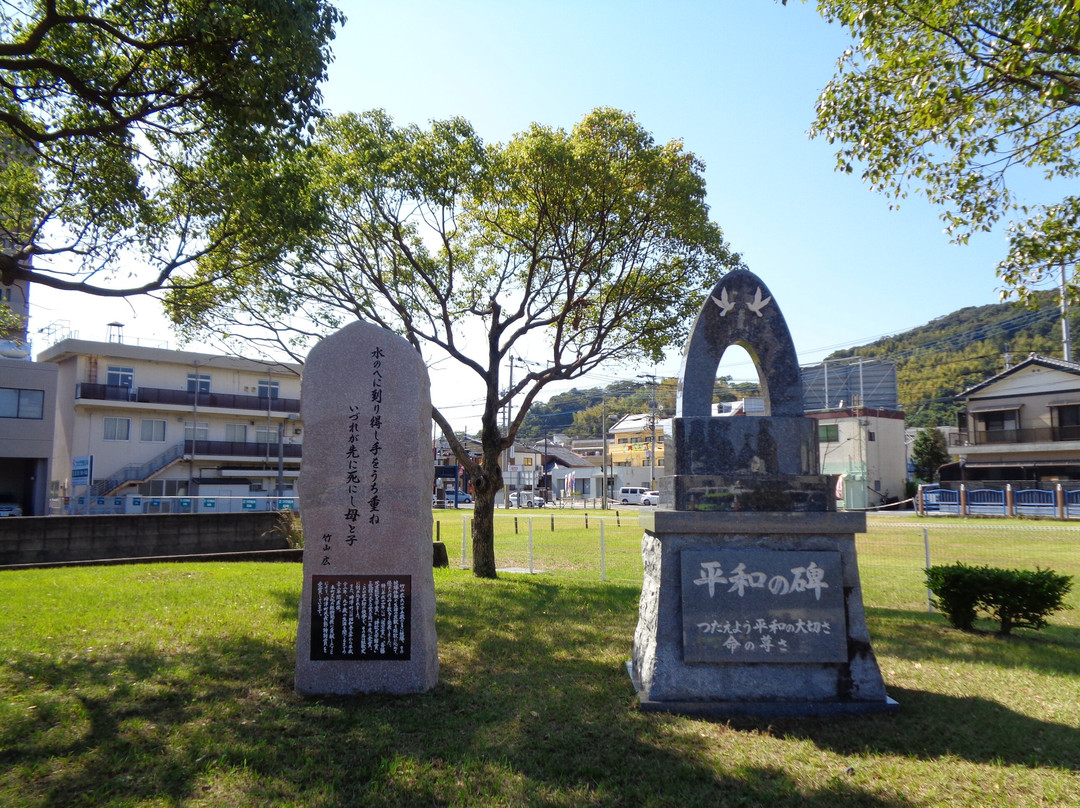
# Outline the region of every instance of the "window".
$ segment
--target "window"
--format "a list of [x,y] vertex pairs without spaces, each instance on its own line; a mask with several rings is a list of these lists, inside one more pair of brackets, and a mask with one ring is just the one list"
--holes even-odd
[[1069,405],[1055,406],[1051,405],[1054,429],[1053,440],[1062,441],[1073,441],[1080,440],[1080,405],[1071,404]]
[[184,434],[185,440],[208,440],[208,423],[204,422],[192,423],[194,422],[185,422],[185,432]]
[[1017,429],[1017,413],[1014,409],[1009,411],[1004,411],[985,413],[981,416],[986,431],[1000,431],[1013,430]]
[[258,382],[258,398],[264,398],[277,399],[279,396],[279,383],[276,381],[264,380]]
[[533,466],[533,457],[527,456],[522,458],[522,466]]
[[837,442],[839,439],[838,428],[838,424],[819,424],[818,429],[818,438],[819,442]]
[[1066,406],[1054,407],[1052,411],[1056,413],[1057,417],[1057,423],[1059,427],[1076,427],[1080,426],[1080,405],[1070,405]]
[[187,392],[192,393],[210,393],[211,378],[210,375],[200,374],[188,374],[187,379]]
[[0,388],[0,417],[5,418],[33,419],[38,420],[43,419],[44,401],[44,391],[40,390],[11,388]]
[[225,437],[226,441],[235,442],[247,442],[247,424],[233,424],[226,424],[225,429]]
[[265,443],[276,444],[278,441],[278,432],[277,427],[260,426],[256,428],[256,432],[255,439],[257,443]]
[[143,496],[186,496],[188,492],[188,484],[187,480],[154,479],[139,484],[138,487],[139,494]]
[[123,387],[130,390],[133,386],[133,368],[127,367],[108,366],[106,385],[111,386]]
[[154,419],[143,419],[141,423],[141,440],[145,442],[165,442],[166,421]]
[[125,418],[105,416],[104,419],[104,440],[109,441],[125,441],[129,440],[130,426],[130,419]]
[[876,436],[875,432],[871,431],[868,431],[868,442],[872,442],[876,440]]

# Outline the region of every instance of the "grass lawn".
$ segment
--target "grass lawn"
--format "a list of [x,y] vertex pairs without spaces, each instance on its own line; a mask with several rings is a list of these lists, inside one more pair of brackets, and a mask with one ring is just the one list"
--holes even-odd
[[[441,684],[425,696],[302,699],[292,692],[296,617],[302,570],[294,564],[175,564],[0,572],[0,805],[5,806],[422,806],[883,806],[1080,806],[1080,622],[1075,611],[1056,615],[1042,633],[1020,630],[1010,639],[958,633],[917,603],[903,607],[906,589],[891,595],[888,565],[864,572],[871,633],[889,692],[902,706],[897,715],[824,720],[724,721],[639,712],[625,668],[636,620],[638,584],[599,580],[589,555],[587,573],[504,574],[498,581],[479,581],[462,569],[435,570]],[[565,557],[597,543],[593,516],[589,528],[560,539]],[[622,553],[641,536],[635,523],[625,540],[615,528],[604,538]],[[891,549],[897,543],[874,527],[867,535],[866,559],[874,540]],[[901,521],[896,540],[906,547],[910,528]],[[959,545],[978,537],[957,534]]]

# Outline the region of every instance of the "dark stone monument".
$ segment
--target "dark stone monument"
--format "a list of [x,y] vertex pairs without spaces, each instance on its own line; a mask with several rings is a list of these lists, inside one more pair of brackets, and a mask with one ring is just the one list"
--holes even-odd
[[319,342],[308,356],[303,379],[302,404],[306,433],[299,488],[305,543],[297,648],[295,689],[300,694],[415,693],[433,688],[438,678],[430,491],[431,468],[429,380],[421,357],[403,338],[370,323],[355,322]]
[[[898,707],[887,695],[871,645],[863,608],[854,537],[865,530],[865,513],[836,513],[832,477],[820,475],[816,423],[803,415],[801,378],[795,350],[785,320],[767,287],[750,271],[732,271],[715,286],[698,317],[685,353],[676,414],[664,448],[671,475],[660,479],[662,507],[642,515],[644,578],[630,670],[642,709],[714,715],[798,716],[890,711]],[[765,401],[766,416],[714,417],[711,413],[713,384],[722,355],[731,344],[743,347],[755,361]]]

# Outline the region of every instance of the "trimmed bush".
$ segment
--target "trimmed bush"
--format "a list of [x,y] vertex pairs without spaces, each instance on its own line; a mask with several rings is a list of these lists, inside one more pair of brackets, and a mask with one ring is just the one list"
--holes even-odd
[[1071,576],[1056,573],[1051,570],[1011,570],[988,567],[973,567],[958,563],[930,567],[925,572],[927,586],[934,596],[934,605],[944,613],[952,626],[970,632],[979,611],[986,612],[1000,622],[999,635],[1009,635],[1013,628],[1040,629],[1046,625],[1048,615],[1068,607],[1063,601],[1073,585]]

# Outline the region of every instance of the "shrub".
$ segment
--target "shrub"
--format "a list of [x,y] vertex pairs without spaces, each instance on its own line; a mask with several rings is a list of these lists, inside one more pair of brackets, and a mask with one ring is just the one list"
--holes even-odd
[[279,510],[277,514],[273,531],[284,537],[290,549],[304,549],[304,538],[300,519],[297,513],[291,510]]
[[1048,614],[1068,608],[1063,599],[1073,586],[1071,576],[1056,573],[1051,570],[1010,570],[987,567],[973,567],[957,563],[930,567],[925,572],[927,585],[934,596],[934,604],[944,613],[951,624],[958,629],[970,631],[980,609],[1000,621],[999,635],[1009,635],[1013,628],[1039,629],[1046,625]]

